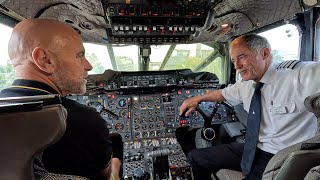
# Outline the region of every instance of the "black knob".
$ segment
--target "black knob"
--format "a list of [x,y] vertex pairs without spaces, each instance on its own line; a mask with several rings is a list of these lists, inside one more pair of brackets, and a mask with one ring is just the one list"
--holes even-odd
[[215,135],[215,131],[211,128],[204,128],[202,132],[203,138],[206,140],[210,141],[214,139]]

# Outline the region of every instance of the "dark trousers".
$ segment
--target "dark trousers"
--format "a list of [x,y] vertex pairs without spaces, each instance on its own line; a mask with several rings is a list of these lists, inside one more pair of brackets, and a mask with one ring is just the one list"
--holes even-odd
[[[243,150],[244,144],[233,143],[231,144],[219,145],[207,148],[199,149],[194,149],[188,153],[187,158],[193,169],[195,180],[211,180],[211,173],[215,174],[218,170],[223,169],[229,169],[238,171],[242,171],[240,166]],[[251,171],[249,175],[244,180],[258,180],[262,178],[262,174],[273,154],[268,153],[261,150],[257,148],[255,157]]]

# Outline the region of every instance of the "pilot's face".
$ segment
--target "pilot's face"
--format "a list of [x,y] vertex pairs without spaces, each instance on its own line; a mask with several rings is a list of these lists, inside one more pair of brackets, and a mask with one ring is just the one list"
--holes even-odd
[[253,80],[258,82],[260,80],[264,73],[264,62],[263,57],[261,53],[257,53],[250,49],[243,40],[239,39],[235,39],[232,43],[230,47],[230,53],[231,59],[234,64],[235,68],[240,74],[243,80],[247,81],[248,80]]
[[85,52],[81,38],[76,36],[76,37],[70,39],[66,47],[62,49],[58,55],[58,61],[59,61],[57,70],[55,73],[56,78],[58,87],[63,94],[63,95],[72,94],[82,94],[86,92],[86,84],[87,80],[86,79],[88,75],[88,71],[92,70],[92,66],[85,57]]

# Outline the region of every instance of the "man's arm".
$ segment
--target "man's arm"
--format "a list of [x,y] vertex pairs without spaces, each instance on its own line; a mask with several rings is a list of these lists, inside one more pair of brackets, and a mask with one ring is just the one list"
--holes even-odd
[[120,180],[120,177],[121,161],[123,158],[123,146],[122,137],[120,134],[116,133],[110,133],[108,136],[108,137],[112,143],[112,148],[113,156],[111,160],[111,163],[109,162],[107,167],[102,171],[105,173],[102,173],[104,177],[105,178],[109,178],[106,180]]
[[117,158],[112,158],[112,159],[106,168],[101,171],[101,180],[120,180],[119,174],[120,172],[121,161]]
[[187,110],[185,115],[188,116],[193,109],[195,109],[200,102],[205,102],[222,101],[226,99],[222,96],[222,91],[220,88],[219,90],[215,90],[211,91],[208,93],[203,95],[199,95],[185,100],[181,106],[180,107],[180,111],[179,115],[182,115],[185,110]]
[[120,180],[120,176],[119,178],[120,173],[121,163],[120,159],[116,158],[112,158],[111,169],[112,169],[111,171],[111,175],[110,180]]

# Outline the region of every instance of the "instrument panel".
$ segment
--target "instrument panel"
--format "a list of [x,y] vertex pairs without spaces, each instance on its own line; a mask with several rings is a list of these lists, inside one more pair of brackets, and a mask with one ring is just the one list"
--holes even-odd
[[[101,116],[106,120],[110,132],[116,132],[121,134],[124,142],[128,141],[141,140],[147,138],[159,138],[174,137],[174,132],[176,128],[187,125],[194,128],[198,128],[203,126],[204,121],[198,112],[192,112],[184,122],[181,122],[179,116],[179,108],[185,99],[197,95],[203,94],[208,90],[200,89],[186,89],[163,93],[125,95],[113,93],[100,95],[80,96],[72,96],[71,98],[83,104],[93,107],[97,109],[101,106],[117,115],[118,119],[104,111],[101,111]],[[211,124],[217,124],[227,122],[227,117],[226,109],[224,106],[220,106],[213,119]],[[210,102],[204,102],[199,105],[208,115],[213,109],[216,103]]]
[[[100,95],[78,96],[74,96],[68,97],[81,103],[97,109],[106,121],[110,132],[114,132],[119,133],[122,137],[124,145],[123,175],[125,179],[140,179],[137,177],[142,177],[146,176],[151,179],[176,179],[191,179],[191,169],[181,148],[175,137],[175,131],[178,127],[185,126],[190,126],[194,128],[198,128],[203,127],[204,120],[199,113],[194,111],[186,118],[180,121],[179,114],[179,108],[185,99],[194,96],[206,93],[207,89],[181,89],[179,90],[170,90],[170,92],[157,92],[145,94],[124,94],[112,92]],[[220,124],[228,121],[226,109],[223,105],[220,105],[214,117],[211,124]],[[198,105],[207,114],[211,113],[215,105],[213,102],[204,102]],[[116,114],[117,116],[112,115],[106,111],[100,109],[101,107]],[[158,167],[157,164],[167,164],[169,167]],[[159,169],[168,169],[170,172],[158,172]],[[162,163],[156,163],[158,159]]]
[[[204,126],[204,118],[196,111],[191,112],[189,116],[180,119],[179,113],[179,109],[184,100],[191,97],[207,93],[211,90],[219,89],[222,85],[219,85],[216,76],[206,72],[194,73],[190,70],[186,69],[184,70],[154,71],[128,72],[116,72],[108,71],[104,73],[104,78],[98,75],[91,75],[91,79],[87,85],[87,95],[77,96],[70,96],[69,98],[96,109],[105,121],[110,132],[120,134],[122,138],[124,150],[123,155],[123,178],[127,180],[152,179],[160,180],[169,179],[189,180],[193,179],[191,167],[188,163],[180,145],[177,141],[175,134],[176,129],[180,127],[189,126],[193,128],[200,128]],[[214,102],[203,102],[198,106],[208,115],[215,111],[211,124],[222,124],[232,120],[225,106]]]

